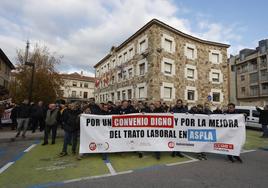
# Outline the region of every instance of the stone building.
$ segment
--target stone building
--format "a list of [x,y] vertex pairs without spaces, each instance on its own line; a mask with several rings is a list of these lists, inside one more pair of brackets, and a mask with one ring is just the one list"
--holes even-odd
[[260,106],[268,104],[268,71],[267,66],[268,60],[267,62],[268,50],[268,39],[259,41],[259,46],[255,49],[244,49],[240,51],[238,55],[233,56],[229,59],[230,73],[230,89],[230,99],[238,105],[242,105],[254,106],[258,105]]
[[76,101],[87,101],[89,98],[94,97],[93,92],[94,94],[94,90],[95,78],[93,77],[84,76],[82,72],[81,73],[81,74],[74,72],[76,73],[68,74],[61,74],[61,78],[62,78],[64,82],[63,86],[61,86],[61,91],[64,99],[71,102]]
[[107,55],[94,66],[96,77],[95,98],[100,102],[104,102],[110,100],[115,102],[124,99],[131,99],[151,101],[161,100],[169,103],[174,102],[178,99],[182,99],[190,105],[211,101],[213,105],[227,104],[228,100],[228,77],[227,54],[227,49],[229,45],[200,39],[184,33],[158,20],[153,19],[117,47],[112,47],[109,54]]
[[6,92],[9,88],[9,84],[11,77],[11,70],[15,69],[14,65],[11,62],[2,50],[0,47],[0,90],[6,90]]

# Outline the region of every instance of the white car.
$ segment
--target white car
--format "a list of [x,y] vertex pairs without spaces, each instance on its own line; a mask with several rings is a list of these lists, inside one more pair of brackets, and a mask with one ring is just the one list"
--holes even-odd
[[[238,113],[242,113],[247,115],[246,120],[246,126],[248,127],[257,128],[261,128],[262,126],[263,125],[259,124],[259,117],[260,113],[257,110],[255,106],[236,106],[236,110]],[[260,109],[264,109],[262,108],[260,107]]]

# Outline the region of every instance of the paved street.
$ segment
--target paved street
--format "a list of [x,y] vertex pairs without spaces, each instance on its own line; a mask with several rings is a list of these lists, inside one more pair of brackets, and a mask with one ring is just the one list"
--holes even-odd
[[239,188],[267,188],[268,182],[268,151],[259,150],[258,151],[241,154],[244,161],[244,164],[236,163],[231,163],[227,161],[225,156],[209,154],[207,161],[201,161],[173,166],[138,170],[131,173],[120,175],[74,182],[50,187],[59,187],[72,188],[77,187],[81,188],[86,187],[110,188],[112,186],[117,188],[136,187],[134,188],[143,187],[151,187],[158,188],[167,187],[208,188],[220,187],[224,188],[228,187],[230,188],[234,187]]

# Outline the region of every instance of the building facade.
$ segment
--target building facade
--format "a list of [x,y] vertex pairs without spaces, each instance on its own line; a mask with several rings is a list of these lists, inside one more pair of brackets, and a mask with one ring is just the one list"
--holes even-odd
[[267,67],[268,45],[268,39],[259,41],[259,46],[254,49],[244,49],[240,51],[238,55],[233,56],[229,59],[230,75],[230,87],[234,87],[230,91],[230,98],[234,100],[237,105],[241,105],[254,106],[258,105],[260,106],[268,104],[268,71]]
[[11,62],[2,50],[0,47],[0,87],[4,88],[8,90],[9,86],[9,84],[11,77],[11,70],[15,69],[14,65]]
[[95,78],[86,76],[85,77],[81,71],[81,74],[77,73],[67,74],[61,74],[61,78],[63,79],[64,83],[62,87],[61,88],[61,92],[65,100],[66,99],[68,101],[87,101],[89,98],[94,97],[93,92],[94,94],[94,90]]
[[158,20],[153,19],[125,41],[119,47],[112,47],[110,53],[106,56],[94,66],[96,77],[95,98],[100,102],[104,102],[110,100],[115,102],[125,99],[131,99],[151,101],[161,100],[169,103],[173,103],[178,99],[182,99],[190,105],[211,101],[213,105],[227,104],[228,100],[228,77],[227,54],[227,49],[229,45],[204,40],[185,34]]

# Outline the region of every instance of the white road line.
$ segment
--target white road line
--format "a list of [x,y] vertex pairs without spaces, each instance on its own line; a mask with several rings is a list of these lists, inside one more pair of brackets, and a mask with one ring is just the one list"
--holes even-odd
[[129,171],[125,171],[114,174],[109,173],[109,174],[100,175],[96,176],[92,176],[80,178],[74,179],[63,181],[63,183],[69,183],[85,180],[96,179],[100,178],[109,177],[117,175],[119,175],[131,173],[134,171],[130,170]]
[[116,175],[117,174],[110,162],[109,162],[105,164],[107,165],[105,166],[107,166],[109,170],[112,175]]
[[0,175],[2,173],[13,164],[16,162],[8,162],[7,164],[3,166],[0,170]]
[[247,153],[257,151],[255,150],[244,150],[240,153]]
[[181,153],[182,155],[188,158],[189,158],[194,161],[199,161],[199,160],[188,155],[183,153]]
[[181,161],[183,162],[171,163],[165,165],[167,166],[172,166],[184,164],[191,163],[199,161],[200,160],[193,159],[195,160]]
[[24,151],[24,152],[28,152],[38,144],[33,144],[25,150]]

